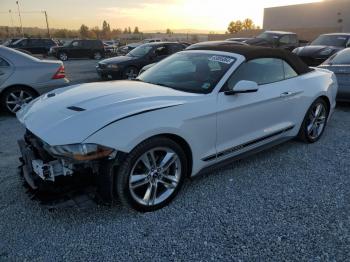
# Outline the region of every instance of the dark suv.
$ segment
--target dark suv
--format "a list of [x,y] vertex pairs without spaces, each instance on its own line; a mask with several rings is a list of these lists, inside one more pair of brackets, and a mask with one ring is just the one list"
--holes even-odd
[[105,53],[104,45],[101,40],[74,40],[62,46],[57,47],[57,46],[50,49],[49,55],[53,56],[63,61],[65,61],[71,58],[91,58],[97,60],[99,60],[104,57]]
[[8,47],[24,50],[29,52],[33,54],[40,54],[47,55],[51,47],[55,47],[59,45],[52,39],[46,38],[23,38],[9,44]]

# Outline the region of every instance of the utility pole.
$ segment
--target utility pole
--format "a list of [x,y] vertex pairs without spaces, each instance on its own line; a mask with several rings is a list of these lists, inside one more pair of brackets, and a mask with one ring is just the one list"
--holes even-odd
[[20,12],[19,1],[16,1],[17,6],[18,10],[19,17],[21,29],[22,37],[24,37],[24,33],[23,29],[21,16]]
[[47,12],[46,11],[42,11],[45,15],[46,22],[47,28],[48,37],[50,38],[51,37],[50,34],[49,26]]
[[12,36],[15,36],[14,30],[14,26],[13,19],[12,11],[10,8],[9,13],[10,17],[11,25]]

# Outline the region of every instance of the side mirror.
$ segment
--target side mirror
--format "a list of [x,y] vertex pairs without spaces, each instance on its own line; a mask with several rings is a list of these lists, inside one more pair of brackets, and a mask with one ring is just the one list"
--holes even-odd
[[258,84],[255,82],[251,81],[241,80],[233,87],[230,87],[229,85],[229,90],[225,92],[225,95],[233,95],[241,93],[250,93],[257,92],[258,90]]

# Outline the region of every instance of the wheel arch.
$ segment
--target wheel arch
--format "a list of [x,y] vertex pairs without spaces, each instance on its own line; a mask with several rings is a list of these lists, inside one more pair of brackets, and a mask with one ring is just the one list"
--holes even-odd
[[319,98],[324,100],[326,102],[328,111],[331,109],[331,105],[330,100],[327,96],[323,95],[322,94]]
[[146,139],[146,140],[157,137],[162,137],[167,138],[175,142],[183,149],[188,161],[187,162],[188,173],[188,177],[190,177],[192,173],[193,163],[193,154],[190,146],[188,142],[182,137],[176,134],[166,133],[161,134],[155,135]]
[[38,92],[32,87],[28,85],[24,84],[13,84],[11,85],[6,87],[0,91],[0,98],[2,98],[3,94],[8,90],[15,87],[23,87],[31,90],[32,91],[38,96],[40,95],[39,92]]

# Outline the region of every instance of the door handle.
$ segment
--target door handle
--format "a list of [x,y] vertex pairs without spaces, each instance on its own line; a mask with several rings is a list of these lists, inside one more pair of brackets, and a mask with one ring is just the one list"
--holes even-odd
[[281,94],[280,97],[286,97],[294,95],[296,93],[290,92],[285,92]]

